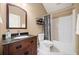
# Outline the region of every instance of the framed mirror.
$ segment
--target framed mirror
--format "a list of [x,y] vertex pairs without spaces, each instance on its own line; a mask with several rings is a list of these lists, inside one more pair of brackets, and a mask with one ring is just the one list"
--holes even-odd
[[6,25],[7,29],[26,29],[27,27],[27,12],[23,9],[15,5],[11,4],[7,4],[6,6],[7,12],[6,10],[7,14],[6,12],[7,16],[6,14],[7,17],[7,21],[6,23],[7,27]]

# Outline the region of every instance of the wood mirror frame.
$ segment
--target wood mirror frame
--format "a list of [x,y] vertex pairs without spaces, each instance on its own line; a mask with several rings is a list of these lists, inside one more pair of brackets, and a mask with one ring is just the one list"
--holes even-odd
[[[6,6],[6,28],[9,29],[27,29],[27,12],[23,9],[20,7],[13,4],[11,4],[7,3]],[[24,18],[25,22],[25,26],[24,24],[25,27],[9,27],[9,6],[11,6],[16,7],[20,9],[24,12],[25,12],[25,20]]]

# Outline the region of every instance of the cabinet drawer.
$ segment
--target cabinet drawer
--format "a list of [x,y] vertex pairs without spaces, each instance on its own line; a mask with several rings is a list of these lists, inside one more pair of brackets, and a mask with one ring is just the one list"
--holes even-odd
[[9,55],[24,55],[23,51],[18,51],[20,52],[16,51],[18,52],[13,52]]
[[24,41],[20,41],[20,42],[13,43],[9,45],[9,53],[12,54],[10,53],[15,53],[20,51],[29,46],[29,43],[27,42],[25,43]]

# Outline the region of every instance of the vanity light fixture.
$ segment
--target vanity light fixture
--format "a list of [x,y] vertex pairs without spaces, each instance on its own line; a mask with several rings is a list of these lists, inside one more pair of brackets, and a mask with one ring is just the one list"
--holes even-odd
[[2,24],[3,23],[2,18],[0,15],[0,23]]
[[[1,24],[3,24],[2,17],[0,15],[0,36],[1,34],[1,29],[2,31]],[[0,38],[1,40],[1,36]]]

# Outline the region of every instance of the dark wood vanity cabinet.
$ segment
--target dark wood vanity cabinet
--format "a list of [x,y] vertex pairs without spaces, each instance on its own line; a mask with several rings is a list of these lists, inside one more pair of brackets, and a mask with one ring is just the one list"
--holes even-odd
[[16,42],[4,45],[3,46],[3,54],[6,55],[36,55],[37,53],[37,37],[35,36],[33,37],[24,39]]

